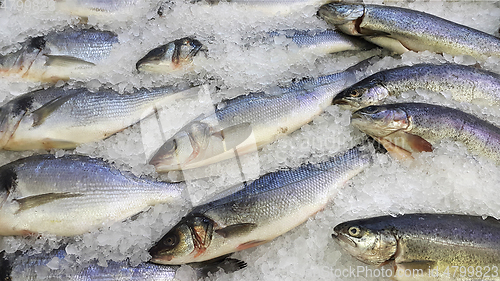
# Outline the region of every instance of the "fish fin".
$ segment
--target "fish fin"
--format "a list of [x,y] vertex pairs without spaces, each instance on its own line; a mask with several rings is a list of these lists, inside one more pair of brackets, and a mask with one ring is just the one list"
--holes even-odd
[[238,251],[247,249],[258,246],[264,244],[268,242],[267,240],[254,240],[241,244],[236,248]]
[[220,136],[224,142],[225,150],[229,150],[234,149],[239,145],[249,138],[253,131],[250,122],[246,122],[225,128],[213,134]]
[[47,66],[53,66],[66,67],[78,65],[93,66],[95,66],[95,64],[91,62],[86,61],[82,59],[74,57],[61,55],[44,55],[48,58],[45,64]]
[[392,157],[399,160],[405,160],[414,159],[411,154],[412,153],[402,148],[383,138],[377,138],[373,138],[378,141],[385,148],[391,157]]
[[408,145],[416,152],[432,152],[433,150],[432,144],[431,144],[427,141],[421,137],[419,136],[408,133],[405,134],[405,139]]
[[16,214],[22,211],[30,209],[41,205],[46,204],[59,199],[69,198],[74,197],[83,196],[82,194],[64,193],[45,193],[47,194],[36,195],[23,198],[19,199],[15,199],[15,201],[19,203],[19,208],[16,212]]
[[225,238],[228,238],[232,236],[237,236],[241,234],[246,233],[252,230],[257,227],[257,224],[251,223],[240,223],[242,224],[237,224],[231,225],[221,229],[215,230],[215,232]]
[[50,101],[41,107],[32,112],[33,118],[33,123],[32,127],[36,127],[40,125],[44,122],[47,117],[60,107],[66,102],[74,96],[72,95],[68,95],[64,96],[60,96]]
[[428,271],[436,266],[436,262],[435,261],[423,260],[419,260],[415,261],[401,262],[395,264],[396,270],[400,269],[401,270],[406,271],[404,270],[409,269],[413,272],[422,270],[424,272],[428,272]]
[[71,141],[60,140],[48,139],[44,139],[42,142],[45,149],[59,148],[62,149],[72,149],[78,146],[80,143],[71,142]]
[[390,33],[381,31],[379,30],[374,30],[366,28],[361,28],[361,32],[360,33],[364,36],[384,37],[390,37],[391,35]]
[[196,269],[197,269],[197,274],[199,278],[208,277],[209,273],[213,274],[217,272],[221,269],[226,273],[231,273],[247,267],[247,263],[243,261],[237,259],[229,258],[229,256],[233,254],[229,254],[221,257],[198,263],[192,263],[189,265]]

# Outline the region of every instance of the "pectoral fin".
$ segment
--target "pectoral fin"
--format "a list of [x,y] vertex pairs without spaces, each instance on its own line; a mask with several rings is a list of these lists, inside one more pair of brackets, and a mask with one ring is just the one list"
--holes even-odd
[[19,199],[15,199],[15,201],[19,203],[19,209],[15,212],[17,213],[45,204],[61,199],[68,198],[83,196],[82,194],[64,193],[46,193],[48,194],[43,194],[39,195],[31,196]]
[[66,102],[74,96],[72,95],[68,95],[64,96],[61,96],[54,99],[50,101],[41,107],[32,112],[33,118],[33,127],[36,127],[40,125],[44,122],[47,117],[60,107]]
[[427,141],[421,137],[412,134],[406,133],[405,138],[407,143],[411,148],[415,152],[432,152],[433,150],[432,144],[431,144]]
[[48,57],[48,58],[45,64],[47,66],[69,67],[73,67],[77,65],[88,66],[95,66],[95,64],[84,60],[79,58],[69,56],[57,55],[44,55]]
[[392,157],[399,160],[406,160],[413,159],[411,152],[408,151],[402,148],[383,138],[373,138],[376,139],[380,144],[384,145],[383,146],[391,156]]
[[232,236],[239,236],[239,235],[247,233],[251,231],[255,228],[257,227],[257,225],[253,223],[243,223],[239,224],[235,224],[221,229],[215,230],[215,232],[225,238],[228,238]]
[[229,150],[234,149],[239,145],[249,138],[253,131],[250,122],[246,122],[242,123],[236,125],[225,128],[217,133],[221,137],[224,142],[225,150]]
[[264,244],[268,242],[267,240],[254,240],[242,244],[237,247],[237,249],[238,251],[247,249],[258,246]]

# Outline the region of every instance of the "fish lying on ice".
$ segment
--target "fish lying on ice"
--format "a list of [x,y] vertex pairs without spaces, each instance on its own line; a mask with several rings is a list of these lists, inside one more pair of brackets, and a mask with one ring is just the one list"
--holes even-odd
[[411,152],[433,151],[432,145],[443,139],[449,139],[463,143],[472,153],[490,158],[497,163],[500,163],[500,128],[490,123],[462,111],[446,107],[422,103],[397,103],[399,104],[375,105],[363,108],[353,113],[351,120],[351,124],[380,142],[395,158],[406,158]]
[[385,216],[349,221],[337,225],[332,236],[345,250],[362,262],[373,265],[380,265],[388,263],[393,263],[395,267],[391,276],[397,280],[500,280],[500,222],[492,217],[483,218],[479,216],[444,214],[408,214],[400,216]]
[[197,87],[182,91],[171,87],[162,87],[149,90],[143,89],[127,94],[120,94],[111,90],[102,90],[94,92],[84,88],[52,88],[31,92],[20,96],[12,100],[0,108],[0,149],[11,150],[23,150],[61,148],[70,149],[84,143],[99,141],[136,123],[151,114],[158,108],[167,105],[177,99],[190,97],[196,95]]
[[335,53],[345,51],[361,51],[370,49],[374,47],[371,43],[356,37],[347,35],[334,30],[328,29],[326,30],[286,30],[269,32],[270,38],[283,37],[290,40],[298,47],[300,51],[307,52],[311,52],[315,54],[324,54]]
[[165,172],[175,170],[196,168],[255,151],[274,141],[283,135],[291,133],[309,122],[316,116],[322,113],[325,108],[330,105],[334,96],[342,89],[352,84],[356,80],[355,71],[367,65],[365,61],[342,72],[297,83],[288,88],[283,89],[279,95],[269,95],[265,93],[252,93],[221,102],[215,106],[215,113],[192,121],[163,144],[151,159],[150,164],[154,165],[158,172]]
[[52,155],[37,155],[21,159],[0,167],[0,235],[24,235],[32,233],[49,233],[62,236],[70,236],[82,234],[112,223],[123,220],[144,210],[153,205],[163,203],[179,204],[183,202],[182,194],[184,183],[171,184],[137,177],[129,173],[123,173],[101,160],[79,155],[68,155],[58,158]]
[[156,48],[150,51],[136,63],[136,69],[140,71],[158,73],[168,73],[188,67],[193,61],[193,60],[203,46],[201,42],[195,39],[186,37],[184,38],[178,39]]
[[333,104],[339,104],[347,107],[353,111],[370,105],[383,103],[384,99],[390,96],[398,97],[404,92],[419,89],[425,89],[446,95],[450,95],[452,99],[463,102],[500,105],[500,75],[489,71],[478,69],[474,67],[455,64],[444,64],[440,65],[430,64],[418,64],[411,66],[404,66],[386,70],[376,73],[365,78],[340,92],[333,100]]
[[[100,266],[97,261],[91,261],[89,265],[83,266],[76,264],[72,264],[65,260],[67,254],[64,246],[49,253],[43,253],[32,255],[23,254],[12,257],[0,258],[0,281],[31,281],[44,280],[79,281],[87,280],[98,281],[178,281],[175,274],[181,266],[165,265],[161,265],[149,263],[142,263],[135,266],[131,266],[128,261],[108,261],[106,266]],[[197,278],[201,279],[207,277],[209,273],[214,273],[222,269],[226,273],[230,273],[242,269],[246,267],[246,263],[235,259],[228,258],[224,258],[199,264],[193,264],[192,267]],[[65,269],[59,269],[65,265]]]
[[150,249],[151,261],[155,263],[166,264],[180,264],[203,261],[263,244],[283,234],[299,225],[324,208],[329,201],[344,183],[370,165],[372,160],[371,150],[364,146],[353,148],[342,154],[332,157],[327,161],[316,164],[306,164],[294,169],[279,171],[265,175],[251,183],[238,186],[239,190],[232,194],[196,207],[165,235]]
[[[293,13],[302,12],[308,7],[317,7],[328,2],[328,0],[229,0],[230,5],[236,5],[244,9],[249,9],[263,12],[263,13],[272,15],[279,14],[284,15]],[[209,4],[214,5],[225,1],[215,0],[207,0],[203,1],[199,0],[196,0],[192,2],[206,2]]]
[[469,55],[477,59],[485,59],[490,56],[500,58],[500,39],[492,35],[419,11],[396,7],[366,4],[329,3],[321,6],[317,14],[328,23],[334,26],[339,30],[349,35],[360,36],[369,41],[382,47],[387,48],[397,53],[403,53],[407,51],[429,51],[454,55]]
[[108,20],[110,16],[122,17],[128,15],[132,15],[134,12],[137,13],[137,7],[141,2],[137,0],[59,0],[55,2],[55,9],[79,16],[86,17],[91,16],[95,16],[104,17]]
[[71,77],[79,77],[87,75],[93,66],[104,62],[109,56],[113,47],[119,43],[118,37],[115,33],[108,31],[102,31],[94,29],[88,29],[66,28],[65,30],[49,32],[47,35],[31,38],[21,44],[23,46],[17,51],[4,55],[0,55],[0,74],[5,76],[12,75],[32,80],[51,82],[55,82],[61,79],[68,79]]

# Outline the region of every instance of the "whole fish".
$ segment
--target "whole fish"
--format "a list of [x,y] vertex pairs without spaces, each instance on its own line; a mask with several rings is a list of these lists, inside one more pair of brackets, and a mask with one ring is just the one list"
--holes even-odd
[[491,56],[500,58],[500,39],[494,36],[426,13],[408,9],[396,7],[366,4],[329,3],[322,6],[317,14],[328,23],[335,26],[339,30],[350,35],[360,36],[373,43],[398,53],[403,53],[407,51],[429,51],[454,55],[468,55],[480,59],[485,59]]
[[307,164],[297,168],[288,170],[283,170],[267,174],[249,184],[244,184],[238,187],[242,189],[224,197],[196,207],[188,214],[150,249],[151,261],[155,263],[166,264],[180,264],[203,261],[266,243],[301,224],[324,207],[346,181],[360,172],[371,163],[371,153],[367,147],[355,147],[342,154],[335,156],[324,162],[316,164]]
[[366,41],[355,37],[344,34],[334,30],[329,29],[325,30],[286,30],[269,32],[272,38],[282,36],[290,40],[302,51],[307,51],[319,54],[325,54],[346,51],[358,51],[371,49],[373,45]]
[[186,67],[192,63],[194,58],[203,46],[201,42],[195,39],[186,37],[184,38],[178,39],[156,48],[150,51],[136,63],[136,69],[140,71],[163,73],[169,73]]
[[382,142],[385,148],[395,156],[404,158],[410,152],[433,151],[432,145],[443,139],[449,139],[463,143],[472,153],[490,158],[500,164],[500,128],[490,123],[462,111],[446,107],[422,103],[400,103],[385,105],[375,105],[363,108],[353,113],[351,123],[365,133]]
[[395,267],[392,275],[395,279],[418,280],[500,280],[499,272],[500,262],[500,222],[492,217],[483,218],[478,216],[443,214],[407,214],[397,217],[385,216],[349,221],[337,225],[332,236],[342,247],[359,260],[368,264],[381,265],[390,262],[394,263]]
[[127,218],[144,210],[153,205],[161,203],[179,203],[183,201],[181,194],[184,187],[184,183],[172,184],[137,177],[129,173],[124,173],[112,167],[102,160],[76,155],[68,155],[58,158],[52,155],[37,155],[21,159],[0,167],[0,235],[24,235],[32,233],[49,233],[62,236],[78,235]]
[[94,16],[100,16],[105,17],[109,19],[110,16],[120,16],[122,17],[126,15],[132,14],[134,11],[137,12],[137,6],[140,5],[140,1],[136,0],[57,0],[54,7],[58,10],[64,11],[75,15],[83,17]]
[[384,99],[390,96],[400,97],[402,92],[419,89],[425,89],[449,95],[455,100],[462,102],[469,102],[493,104],[500,105],[500,75],[489,71],[483,70],[468,66],[453,64],[444,64],[440,65],[428,64],[418,64],[411,66],[404,66],[379,72],[365,78],[339,93],[333,100],[332,104],[339,104],[347,106],[350,110],[356,110],[370,105],[382,103]]
[[277,139],[281,136],[293,132],[309,122],[316,116],[322,113],[325,108],[330,105],[333,98],[339,91],[355,81],[355,71],[366,63],[361,63],[343,72],[300,82],[281,90],[280,94],[270,95],[262,92],[239,96],[235,98],[221,102],[215,106],[215,113],[192,121],[162,145],[149,162],[156,167],[157,172],[195,168],[210,164],[255,151]]
[[[87,280],[98,281],[176,281],[175,275],[180,266],[166,265],[160,265],[149,263],[142,263],[136,266],[131,266],[128,261],[108,261],[106,266],[100,266],[97,261],[92,261],[86,267],[71,265],[64,260],[67,255],[63,247],[61,247],[49,253],[43,253],[32,255],[22,255],[9,259],[0,259],[0,281],[29,281],[44,280],[79,281]],[[246,263],[235,259],[226,258],[201,264],[193,264],[192,266],[196,274],[199,279],[207,277],[209,273],[215,273],[221,269],[228,273],[233,272],[246,267]]]
[[21,44],[22,46],[20,50],[1,56],[0,54],[0,73],[5,76],[8,75],[16,75],[20,77],[35,80],[53,82],[63,79],[68,79],[74,75],[83,75],[94,66],[101,63],[106,60],[109,56],[113,46],[118,44],[118,38],[115,33],[108,31],[103,31],[92,29],[84,29],[68,28],[61,31],[53,31],[44,36],[34,37],[29,39]]
[[60,148],[70,149],[84,143],[99,141],[136,123],[154,112],[157,107],[164,106],[178,98],[191,96],[195,94],[196,87],[186,91],[175,90],[172,86],[148,90],[142,89],[129,94],[123,94],[110,90],[104,90],[93,92],[84,88],[69,89],[65,88],[52,88],[31,92],[20,96],[12,100],[0,108],[0,149],[11,150],[22,150]]

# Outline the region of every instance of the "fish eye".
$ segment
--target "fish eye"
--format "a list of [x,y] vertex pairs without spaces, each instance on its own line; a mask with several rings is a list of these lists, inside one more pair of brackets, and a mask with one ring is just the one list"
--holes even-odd
[[348,230],[348,234],[351,236],[356,237],[360,237],[361,231],[359,228],[360,227],[350,227]]
[[177,148],[177,143],[176,139],[172,139],[172,141],[167,143],[167,146],[165,148],[166,152],[169,153],[173,153]]
[[353,90],[351,93],[351,97],[360,97],[362,94],[363,93],[359,90]]
[[171,235],[169,236],[164,238],[162,242],[164,246],[170,249],[174,248],[178,243],[178,237],[175,235]]

